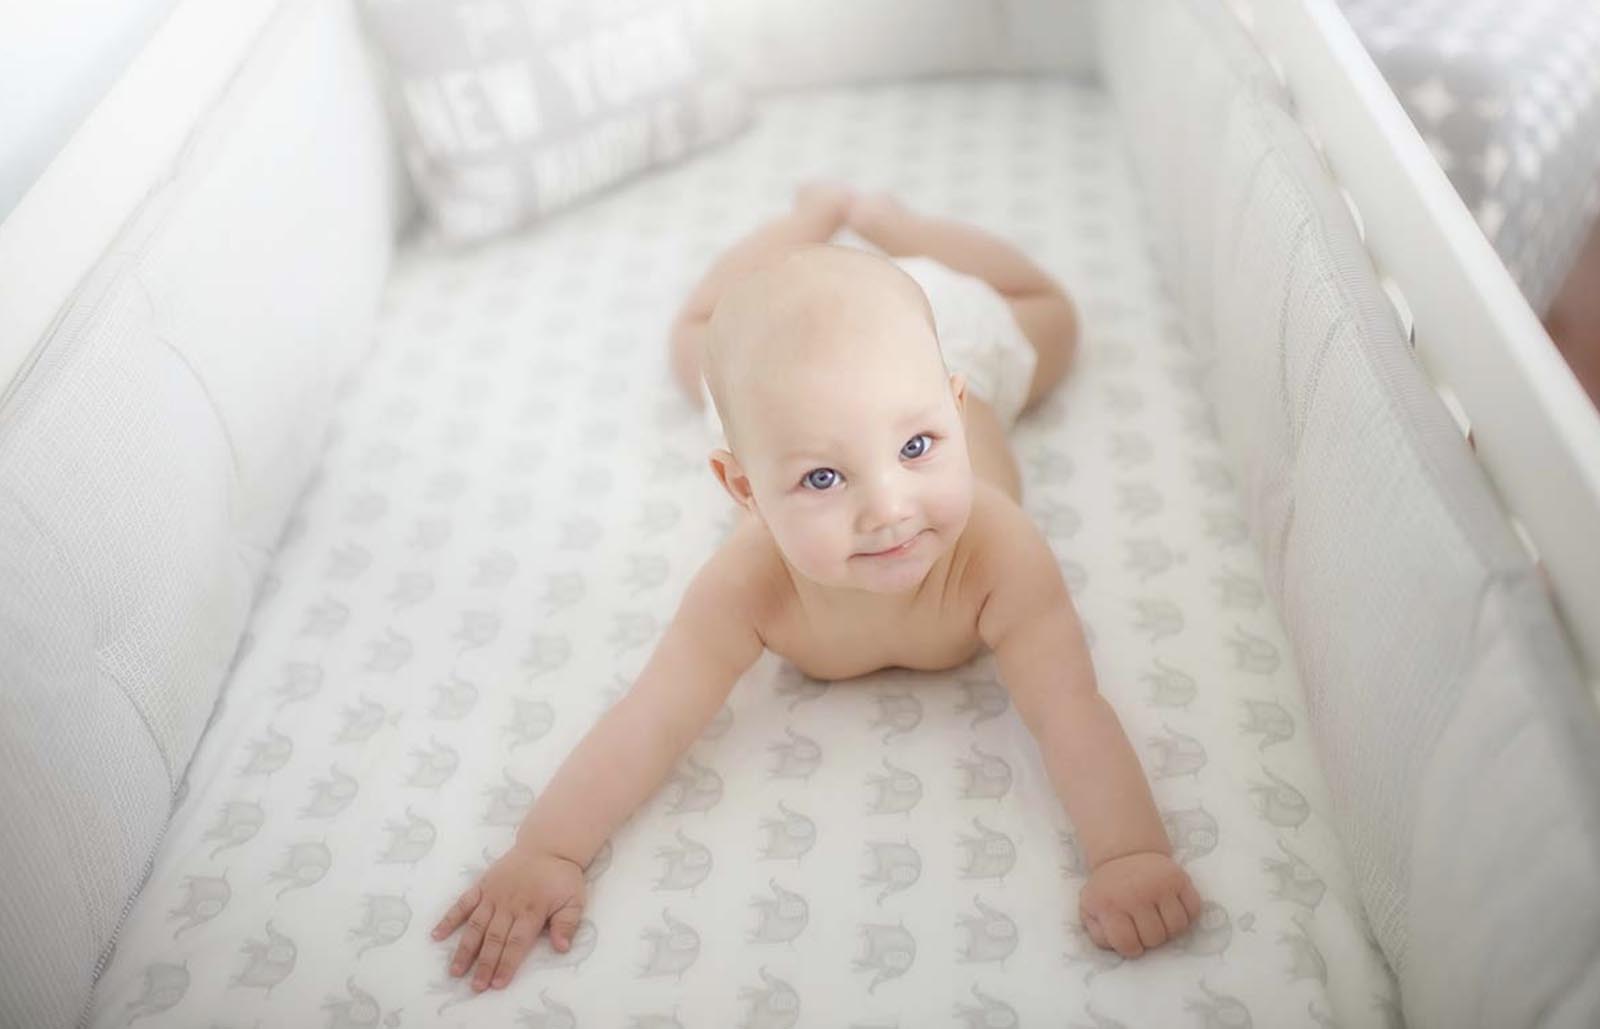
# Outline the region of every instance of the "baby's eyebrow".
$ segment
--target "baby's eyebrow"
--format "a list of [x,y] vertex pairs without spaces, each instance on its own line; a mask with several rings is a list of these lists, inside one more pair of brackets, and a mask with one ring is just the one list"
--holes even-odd
[[820,448],[805,447],[784,453],[778,460],[781,465],[797,464],[803,462],[814,464],[818,462],[826,462],[831,460],[826,454],[826,449]]
[[[809,463],[828,462],[835,459],[827,455],[838,449],[832,444],[815,445],[808,444],[786,452],[778,458],[781,465],[787,465],[804,461]],[[932,419],[941,410],[936,406],[925,408],[900,420],[897,425],[902,431],[922,424]]]
[[931,406],[923,409],[914,414],[903,419],[898,423],[902,428],[925,422],[933,418],[941,410],[936,406]]

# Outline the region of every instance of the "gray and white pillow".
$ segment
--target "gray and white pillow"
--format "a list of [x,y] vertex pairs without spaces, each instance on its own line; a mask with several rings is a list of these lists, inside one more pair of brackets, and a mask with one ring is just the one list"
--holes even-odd
[[694,0],[472,0],[360,0],[366,24],[386,73],[391,113],[420,202],[442,239],[459,242],[481,239],[517,227],[638,174],[730,136],[748,124],[751,109],[742,85],[720,65],[707,46],[702,6]]

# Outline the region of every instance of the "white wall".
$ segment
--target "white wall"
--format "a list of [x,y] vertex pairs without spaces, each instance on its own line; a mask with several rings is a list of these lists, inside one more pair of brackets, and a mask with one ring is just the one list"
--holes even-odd
[[0,0],[0,221],[6,217],[171,10],[178,0]]

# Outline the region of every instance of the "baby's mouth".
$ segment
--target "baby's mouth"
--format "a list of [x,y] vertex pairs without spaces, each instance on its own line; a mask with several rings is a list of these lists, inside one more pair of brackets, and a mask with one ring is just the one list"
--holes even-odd
[[855,555],[857,557],[878,558],[897,557],[908,553],[914,546],[929,530],[925,529],[920,531],[901,543],[889,548],[877,551],[861,552]]

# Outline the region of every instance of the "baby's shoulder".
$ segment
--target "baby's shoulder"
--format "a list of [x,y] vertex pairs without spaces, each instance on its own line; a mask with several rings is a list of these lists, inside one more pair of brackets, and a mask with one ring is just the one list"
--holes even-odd
[[723,604],[735,606],[740,615],[748,615],[757,626],[768,621],[783,605],[793,588],[775,541],[758,518],[741,513],[732,530],[706,561],[696,578],[696,584],[713,592]]
[[1042,532],[1029,514],[1008,494],[991,483],[980,479],[976,481],[971,513],[962,537],[970,552],[970,561],[985,569],[1004,562],[1018,553],[1032,551],[1036,556],[1039,546],[1049,547]]
[[[980,482],[974,497],[972,513],[963,538],[969,549],[964,584],[980,597],[980,621],[994,622],[997,616],[1005,620],[1047,599],[1054,599],[1064,586],[1055,555],[1042,531],[1027,512],[1007,494],[992,485]],[[979,632],[987,636],[981,623]]]

